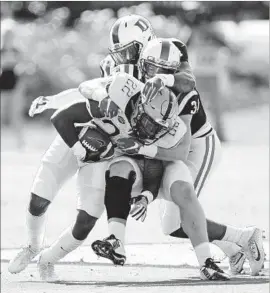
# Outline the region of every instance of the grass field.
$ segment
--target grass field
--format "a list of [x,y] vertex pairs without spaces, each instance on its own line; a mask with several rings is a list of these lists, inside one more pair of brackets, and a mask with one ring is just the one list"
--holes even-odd
[[[144,224],[132,220],[128,220],[127,243],[127,265],[121,268],[112,266],[105,260],[97,259],[88,246],[93,240],[107,235],[107,228],[104,214],[83,246],[68,256],[56,266],[56,270],[60,277],[61,282],[50,284],[42,283],[38,276],[35,264],[31,264],[25,271],[18,275],[10,275],[6,269],[8,261],[26,241],[25,226],[25,212],[28,201],[30,187],[41,157],[53,136],[52,131],[33,129],[31,133],[25,133],[29,137],[33,136],[33,143],[20,152],[13,150],[10,136],[6,134],[2,143],[1,166],[1,289],[2,293],[17,293],[40,292],[44,293],[59,292],[76,292],[80,293],[87,292],[158,292],[205,293],[217,292],[224,293],[261,293],[268,292],[269,265],[266,263],[263,275],[256,277],[241,276],[234,278],[229,282],[221,283],[203,282],[199,280],[197,264],[194,254],[188,241],[175,240],[162,234],[160,227],[158,209],[158,203],[153,203],[149,208],[148,216]],[[233,142],[224,144],[222,161],[207,187],[201,195],[201,201],[208,217],[231,225],[244,226],[255,225],[263,229],[269,234],[269,171],[268,167],[269,155],[268,138],[262,137],[260,132],[255,134],[257,143],[238,140],[239,136],[231,131]],[[70,180],[61,191],[48,211],[46,245],[50,244],[56,239],[63,229],[73,222],[76,215],[76,193],[74,180]],[[218,258],[223,256],[219,250],[213,247],[213,251]],[[267,235],[265,246],[268,260],[269,251],[268,247],[269,239]],[[250,127],[246,125],[241,131],[248,133]],[[228,265],[227,261],[223,261],[221,266],[227,269]],[[234,126],[234,116],[227,120]],[[265,121],[258,119],[257,123],[265,123]],[[254,129],[261,129],[255,124]],[[243,115],[243,121],[247,116]],[[42,140],[45,135],[46,139]]]

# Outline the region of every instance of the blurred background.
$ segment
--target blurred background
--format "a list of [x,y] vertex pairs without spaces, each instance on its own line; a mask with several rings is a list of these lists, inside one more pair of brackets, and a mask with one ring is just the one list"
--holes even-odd
[[[187,44],[190,62],[196,77],[198,89],[205,107],[223,142],[223,158],[211,181],[213,183],[201,198],[207,215],[215,220],[240,226],[257,225],[269,232],[269,91],[269,2],[253,1],[200,2],[192,1],[161,1],[157,2],[125,1],[48,2],[44,1],[16,1],[12,2],[1,2],[1,211],[1,247],[17,247],[25,243],[25,213],[28,203],[31,184],[43,154],[50,145],[56,134],[49,120],[52,110],[31,119],[27,114],[32,100],[41,95],[52,95],[66,89],[76,87],[83,81],[99,76],[99,63],[108,52],[110,28],[117,18],[131,13],[141,14],[150,20],[158,36],[179,38]],[[61,231],[76,217],[76,196],[75,183],[72,179],[64,187],[50,209],[48,220],[48,244],[56,239]],[[173,239],[164,237],[152,215],[158,216],[158,205],[153,204],[149,211],[150,215],[144,225],[131,220],[132,229],[129,229],[128,242],[150,242],[171,241]],[[98,237],[104,237],[106,233],[105,215],[86,244]],[[137,238],[136,228],[141,234]]]
[[[246,110],[242,116],[246,118],[257,113],[260,121],[268,119],[269,81],[269,2],[263,1],[228,1],[224,2],[168,1],[151,2],[135,1],[88,1],[84,2],[54,1],[10,1],[1,3],[1,81],[1,104],[2,148],[22,148],[27,147],[29,134],[33,140],[32,131],[37,131],[42,125],[42,132],[50,134],[52,130],[49,120],[50,111],[32,119],[27,114],[31,101],[40,95],[52,95],[69,88],[76,87],[83,81],[99,76],[99,63],[108,52],[110,28],[117,18],[131,13],[141,14],[150,20],[158,36],[179,38],[188,45],[189,58],[197,79],[197,88],[201,93],[202,99],[219,134],[223,141],[239,140],[239,136],[246,140],[246,123],[236,123],[234,113],[240,110]],[[267,130],[262,133],[267,136],[259,139],[268,140],[268,123],[263,121],[262,126]],[[231,133],[231,127],[235,131],[236,124],[243,135]],[[31,146],[43,144],[44,140],[31,141]],[[2,73],[5,68],[11,69],[3,78]]]

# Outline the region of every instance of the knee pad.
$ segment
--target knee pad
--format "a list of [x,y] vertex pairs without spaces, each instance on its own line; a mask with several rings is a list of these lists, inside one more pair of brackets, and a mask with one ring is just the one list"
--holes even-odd
[[134,171],[134,169],[131,163],[123,160],[124,161],[120,161],[114,162],[112,163],[109,168],[111,176],[112,177],[119,177],[127,179],[129,178],[130,172]]
[[37,195],[33,193],[31,193],[31,199],[29,204],[29,208],[28,208],[30,213],[34,216],[42,216],[46,211],[48,207],[51,202],[48,200],[44,198],[40,197]]
[[107,171],[105,176],[106,180],[105,199],[105,206],[107,211],[107,215],[108,219],[114,218],[118,218],[126,220],[129,214],[130,208],[130,203],[132,187],[135,181],[136,177],[136,173],[133,171],[129,172],[128,179],[116,176],[110,177],[110,173],[111,172]]
[[83,210],[79,210],[75,224],[72,230],[72,233],[75,239],[76,238],[78,240],[85,240],[90,232],[93,228],[97,220],[98,219],[90,215],[84,211]]

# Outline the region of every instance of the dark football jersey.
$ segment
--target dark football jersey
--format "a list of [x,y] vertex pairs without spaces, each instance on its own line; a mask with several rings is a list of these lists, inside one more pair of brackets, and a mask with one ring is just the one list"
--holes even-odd
[[[192,115],[191,124],[191,134],[193,135],[205,126],[207,122],[207,117],[201,101],[200,95],[198,91],[197,90],[193,90],[187,94],[186,93],[178,94],[179,116],[184,115]],[[207,127],[206,132],[202,134],[202,136],[212,129],[211,127]]]

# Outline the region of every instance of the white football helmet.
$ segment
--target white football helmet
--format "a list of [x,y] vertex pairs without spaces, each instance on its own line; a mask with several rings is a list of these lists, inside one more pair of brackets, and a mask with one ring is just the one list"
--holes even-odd
[[138,61],[140,52],[147,44],[151,40],[155,37],[151,23],[145,18],[139,15],[129,15],[120,18],[115,22],[111,29],[110,34],[110,46],[109,50],[112,57],[117,64],[136,64]]
[[173,92],[169,89],[165,87],[157,94],[156,98],[151,101],[147,104],[142,102],[141,97],[138,101],[132,114],[131,119],[131,123],[132,129],[135,135],[143,141],[150,144],[156,141],[162,137],[169,132],[173,130],[177,119],[178,111],[177,112],[178,106],[177,99]]
[[147,79],[152,77],[159,73],[160,74],[173,74],[179,70],[180,63],[180,59],[182,55],[181,51],[172,43],[171,39],[161,38],[157,38],[150,41],[141,52],[139,63],[142,72],[145,78]]

